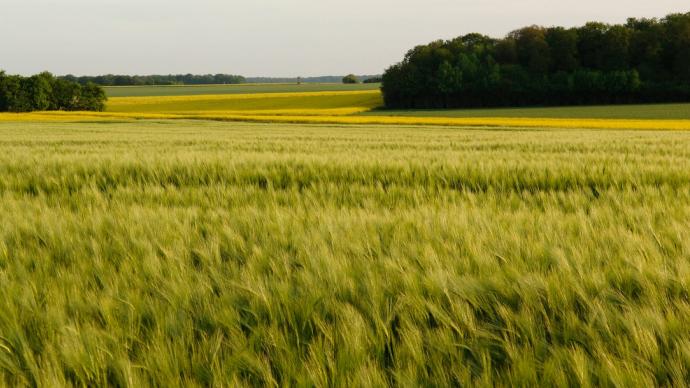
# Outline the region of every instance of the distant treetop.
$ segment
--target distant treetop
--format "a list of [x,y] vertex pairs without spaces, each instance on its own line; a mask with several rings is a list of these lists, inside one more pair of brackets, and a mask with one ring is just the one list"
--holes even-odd
[[374,77],[368,78],[363,81],[363,83],[367,84],[376,83],[381,83],[382,81],[382,77],[380,76],[376,76]]
[[352,74],[349,74],[342,78],[342,83],[347,84],[354,84],[359,83],[359,81],[356,75]]
[[168,75],[109,75],[91,76],[82,76],[78,77],[71,75],[64,76],[60,78],[84,84],[91,82],[103,86],[134,86],[157,85],[191,85],[214,84],[237,84],[245,82],[245,78],[239,75],[219,74],[196,75],[190,74]]
[[[66,75],[59,78],[84,84],[91,82],[103,86],[137,86],[166,85],[195,85],[218,84],[263,83],[341,83],[343,76],[292,77],[245,77],[238,75],[219,74],[197,75],[190,74],[172,75],[109,75],[89,76],[82,76]],[[381,75],[357,75],[356,79],[380,79]]]
[[[299,80],[303,83],[341,83],[343,76],[326,76],[304,77],[246,77],[246,83],[297,83]],[[380,77],[380,75],[357,75],[357,79],[366,79]]]

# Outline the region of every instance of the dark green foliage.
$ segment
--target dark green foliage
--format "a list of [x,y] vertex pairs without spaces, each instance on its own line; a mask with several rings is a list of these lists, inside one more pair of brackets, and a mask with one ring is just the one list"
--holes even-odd
[[388,108],[434,108],[545,105],[564,105],[690,101],[690,13],[670,15],[662,19],[629,19],[625,25],[611,25],[600,23],[589,23],[579,28],[572,28],[531,26],[516,30],[503,39],[494,39],[478,34],[471,34],[448,41],[436,41],[424,46],[418,46],[408,52],[403,61],[387,69],[381,80],[385,103]]
[[62,78],[57,78],[48,72],[44,72],[27,78],[16,75],[9,76],[0,70],[0,112],[22,112],[56,110],[75,111],[100,111],[104,110],[107,98],[104,91],[100,86],[90,83],[84,85]]
[[93,83],[88,83],[82,87],[82,93],[81,97],[79,101],[79,110],[103,111],[105,108],[106,95],[104,90],[99,86]]
[[383,82],[382,81],[382,78],[379,76],[374,77],[368,78],[363,81],[364,84],[379,83]]
[[511,34],[516,43],[516,47],[519,64],[532,73],[539,74],[545,73],[549,70],[550,48],[546,40],[546,30],[537,26],[530,26],[514,32]]
[[60,78],[82,84],[92,83],[104,86],[132,86],[155,85],[191,85],[214,84],[237,84],[244,83],[246,79],[242,76],[226,74],[217,74],[197,75],[189,74],[167,75],[119,75],[107,74],[109,75],[91,76],[85,76],[77,77],[72,75],[68,75]]
[[350,74],[342,78],[342,83],[347,84],[355,84],[360,82],[354,74]]
[[545,40],[549,48],[550,58],[549,64],[552,72],[557,72],[561,71],[568,72],[575,70],[578,66],[577,50],[578,34],[576,29],[567,29],[560,27],[555,27],[545,30]]
[[49,109],[51,104],[52,86],[53,76],[49,73],[45,72],[40,74],[29,77],[22,80],[22,87],[28,96],[31,109],[41,111]]
[[23,87],[23,78],[19,76],[9,76],[2,72],[0,74],[0,111],[8,111],[19,112],[31,110],[31,104],[28,93]]
[[[257,83],[263,84],[272,83],[296,83],[301,82],[302,84],[319,83],[325,83],[329,84],[334,83],[341,83],[343,76],[341,75],[331,75],[329,76],[301,77],[246,77],[243,83],[250,83],[248,84]],[[357,75],[358,79],[365,79],[363,80],[380,78],[380,75],[361,75]]]
[[68,110],[77,104],[81,96],[81,86],[77,83],[57,78],[53,84],[52,104],[51,108],[55,110]]

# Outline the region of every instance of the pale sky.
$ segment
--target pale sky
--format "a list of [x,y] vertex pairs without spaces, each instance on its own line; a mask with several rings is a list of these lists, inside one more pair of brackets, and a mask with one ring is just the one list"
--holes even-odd
[[106,74],[232,73],[248,76],[306,76],[380,73],[388,66],[401,60],[408,48],[440,38],[447,39],[475,31],[499,38],[517,28],[532,24],[574,26],[588,21],[623,22],[629,17],[661,17],[672,12],[690,12],[689,0],[483,0],[194,0],[0,0],[0,68],[10,73],[29,74],[47,70],[57,74],[95,75]]

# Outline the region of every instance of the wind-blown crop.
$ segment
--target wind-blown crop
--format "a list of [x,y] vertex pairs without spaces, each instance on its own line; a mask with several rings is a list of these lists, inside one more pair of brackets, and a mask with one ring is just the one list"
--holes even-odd
[[690,376],[690,132],[578,130],[465,130],[441,127],[270,125],[201,121],[0,123],[0,385],[17,386],[536,386],[683,386]]

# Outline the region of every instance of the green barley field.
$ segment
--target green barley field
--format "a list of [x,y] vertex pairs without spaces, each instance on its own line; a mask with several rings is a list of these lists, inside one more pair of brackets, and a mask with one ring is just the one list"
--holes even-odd
[[679,103],[675,104],[652,104],[630,105],[596,106],[535,107],[519,108],[465,109],[425,110],[374,110],[363,114],[368,115],[429,117],[499,117],[522,118],[562,118],[583,119],[587,118],[606,119],[677,119],[685,120],[690,119],[690,103]]
[[690,377],[690,132],[542,130],[252,124],[193,121],[127,121],[106,123],[0,123],[0,386],[220,387],[225,386],[591,386],[614,387],[683,386]]

